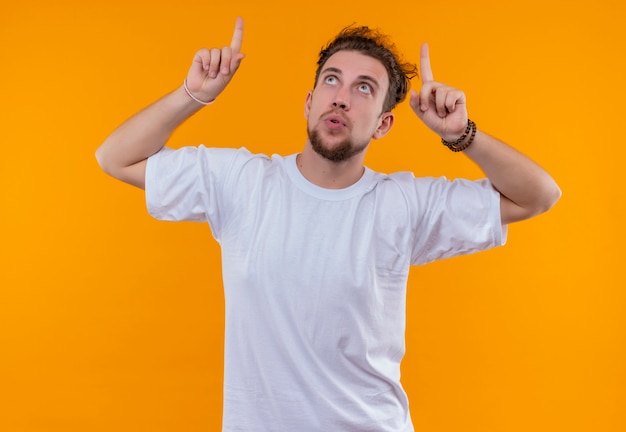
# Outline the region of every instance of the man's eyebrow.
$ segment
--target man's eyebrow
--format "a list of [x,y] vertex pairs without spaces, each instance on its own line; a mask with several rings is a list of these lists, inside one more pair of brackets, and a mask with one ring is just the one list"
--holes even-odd
[[[380,85],[376,79],[368,75],[360,75],[356,78],[363,81],[367,81],[374,85],[376,88],[380,88]],[[335,67],[329,67],[321,71],[321,75],[328,73],[333,73],[338,75],[342,75],[342,71],[339,69]]]

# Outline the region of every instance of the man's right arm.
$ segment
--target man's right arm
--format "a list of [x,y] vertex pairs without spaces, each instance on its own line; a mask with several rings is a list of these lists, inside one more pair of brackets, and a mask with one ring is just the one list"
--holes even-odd
[[186,80],[187,88],[182,86],[133,116],[114,131],[96,151],[96,159],[105,172],[122,181],[141,188],[145,188],[145,171],[148,158],[159,151],[166,143],[175,129],[204,105],[198,101],[212,101],[224,90],[237,70],[244,56],[240,51],[243,37],[243,19],[237,18],[231,45],[220,49],[201,49],[195,56]]
[[145,173],[147,158],[156,153],[163,147],[177,126],[201,108],[201,105],[189,97],[181,87],[133,116],[114,131],[96,151],[96,158],[102,169],[108,174],[122,181],[143,189],[145,188]]

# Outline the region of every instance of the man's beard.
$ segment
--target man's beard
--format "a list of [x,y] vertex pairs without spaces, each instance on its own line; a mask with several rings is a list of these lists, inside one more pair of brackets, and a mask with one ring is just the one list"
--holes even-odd
[[326,159],[336,163],[345,161],[362,152],[366,149],[369,143],[367,143],[356,145],[349,137],[330,148],[325,145],[318,131],[307,129],[308,137],[312,147],[315,152]]

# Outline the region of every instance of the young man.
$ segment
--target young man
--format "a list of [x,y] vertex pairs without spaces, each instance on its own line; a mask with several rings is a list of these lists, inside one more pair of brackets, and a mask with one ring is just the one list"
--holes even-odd
[[254,155],[243,149],[190,147],[174,150],[163,147],[176,127],[206,104],[217,98],[233,77],[242,60],[243,21],[238,18],[230,47],[198,51],[183,86],[125,122],[98,148],[97,159],[105,171],[119,179],[145,189],[150,214],[160,219],[207,221],[221,246],[226,306],[226,328],[223,431],[412,431],[407,399],[399,381],[400,362],[404,354],[405,292],[409,266],[504,244],[507,224],[547,211],[559,198],[561,190],[543,169],[507,145],[483,133],[468,119],[463,92],[434,81],[426,45],[421,54],[422,89],[411,94],[410,103],[417,116],[455,151],[462,151],[482,168],[489,179],[475,181],[416,178],[409,173],[381,174],[362,166],[369,141],[383,137],[393,126],[395,105],[404,99],[417,68],[402,62],[387,38],[366,28],[347,28],[320,53],[314,88],[305,98],[308,138],[301,153],[285,157]]

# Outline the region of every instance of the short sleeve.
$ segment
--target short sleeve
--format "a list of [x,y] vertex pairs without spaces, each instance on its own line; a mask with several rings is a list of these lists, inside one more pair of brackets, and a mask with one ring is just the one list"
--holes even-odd
[[197,147],[185,147],[175,150],[168,148],[164,148],[147,160],[145,188],[147,208],[150,215],[160,220],[175,221],[202,221],[210,223],[213,231],[220,228],[220,204],[224,182],[233,161],[239,151],[235,149],[207,148],[203,146]]
[[442,177],[437,179],[427,178],[413,179],[415,189],[414,193],[413,220],[415,224],[413,247],[411,258],[412,264],[423,264],[436,260],[476,252],[503,245],[506,241],[507,227],[501,223],[500,206],[500,194],[487,179],[473,181],[461,179],[451,181]]

